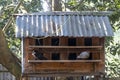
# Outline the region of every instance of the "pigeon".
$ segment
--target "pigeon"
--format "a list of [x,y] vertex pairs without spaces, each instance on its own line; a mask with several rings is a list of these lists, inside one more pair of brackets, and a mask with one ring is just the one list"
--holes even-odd
[[47,60],[47,58],[43,56],[43,54],[38,52],[37,50],[33,50],[32,53],[32,54],[36,61],[37,60]]
[[88,51],[84,51],[80,53],[77,57],[77,59],[89,59],[90,55],[90,52]]

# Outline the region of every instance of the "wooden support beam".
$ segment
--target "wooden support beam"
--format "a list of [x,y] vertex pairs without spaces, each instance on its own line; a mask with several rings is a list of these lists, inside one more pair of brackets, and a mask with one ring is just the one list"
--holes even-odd
[[29,48],[90,48],[88,49],[93,48],[100,48],[101,50],[102,46],[29,46]]
[[36,63],[43,62],[47,63],[48,61],[48,63],[53,62],[59,62],[57,63],[63,62],[61,63],[66,62],[64,63],[68,62],[66,63],[71,62],[81,62],[92,63],[101,62],[101,60],[28,60],[29,63]]

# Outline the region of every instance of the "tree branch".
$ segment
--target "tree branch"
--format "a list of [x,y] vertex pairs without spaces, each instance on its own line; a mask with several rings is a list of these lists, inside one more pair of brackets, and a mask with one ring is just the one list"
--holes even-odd
[[20,64],[17,60],[13,55],[13,53],[9,50],[8,45],[6,39],[2,30],[0,28],[0,64],[1,64],[8,69],[8,71],[14,75],[17,79],[18,80],[20,79],[21,75],[21,65]]
[[[12,20],[13,16],[11,16],[7,23],[3,28],[3,29],[1,30],[5,32],[12,22]],[[17,6],[15,8],[13,12],[13,13],[17,12],[17,11],[22,3],[23,0],[21,0]]]
[[65,6],[65,8],[72,9],[74,9],[78,7],[79,6],[80,8],[83,4],[84,0],[80,0],[77,5],[72,6],[67,4],[68,3],[63,2]]

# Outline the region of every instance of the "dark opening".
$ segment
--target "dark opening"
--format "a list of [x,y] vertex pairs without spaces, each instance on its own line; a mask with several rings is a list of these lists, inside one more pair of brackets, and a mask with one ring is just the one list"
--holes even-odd
[[76,56],[77,57],[76,53],[69,53],[68,59],[71,60],[76,60]]
[[60,54],[58,53],[52,53],[52,60],[60,60]]
[[68,46],[76,46],[76,38],[68,38]]
[[35,39],[35,45],[43,45],[43,39]]
[[59,38],[52,38],[51,41],[51,45],[54,46],[59,46]]
[[92,53],[90,53],[90,55],[88,59],[88,60],[92,60]]
[[84,45],[87,46],[92,46],[92,38],[85,38],[84,41]]

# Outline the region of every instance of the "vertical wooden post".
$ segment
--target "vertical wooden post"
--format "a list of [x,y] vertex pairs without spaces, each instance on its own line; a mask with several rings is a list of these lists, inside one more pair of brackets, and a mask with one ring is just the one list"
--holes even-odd
[[[28,52],[29,42],[29,38],[26,38],[22,40],[24,41],[23,48],[23,54],[21,55],[23,55],[22,59],[23,57],[22,66],[22,71],[23,69],[22,73],[24,73],[26,70],[27,68],[28,70],[28,64],[29,66],[28,61],[29,54],[28,56],[29,53]],[[26,76],[26,75],[23,74],[22,79],[23,80],[28,80]]]
[[[93,37],[92,40],[92,46],[99,46],[99,38],[97,37]],[[97,51],[96,53],[95,49],[92,54],[92,59],[100,59],[100,52]],[[97,63],[93,63],[94,65],[94,71],[97,72],[99,67],[99,64]],[[99,80],[99,75],[95,75],[94,78],[94,80]]]
[[78,38],[76,38],[76,46],[84,46],[84,38],[82,37]]
[[27,50],[29,50],[28,53],[28,60],[32,60],[33,59],[32,52],[34,49],[32,47],[30,50],[29,45],[35,45],[35,40],[36,39],[32,38],[27,39],[29,40],[28,44],[27,44],[29,49]]
[[53,0],[53,11],[62,11],[62,7],[61,0]]
[[[84,46],[84,37],[79,37],[77,38],[76,39],[76,46]],[[78,56],[80,53],[77,53]],[[81,49],[80,50],[81,52]]]
[[103,47],[101,51],[100,58],[102,61],[99,66],[100,66],[101,71],[100,69],[100,71],[105,72],[105,38],[103,37],[101,38],[100,39],[100,43],[102,47],[103,45]]
[[[43,45],[50,46],[51,46],[51,38],[49,37],[45,38],[43,40]],[[51,59],[51,55],[50,51],[46,51],[48,50],[44,51],[44,49],[42,49],[44,53],[44,57],[45,55],[47,59]]]
[[[60,41],[59,45],[62,46],[66,46],[68,42],[66,37],[62,37],[60,38],[59,39],[59,43]],[[67,56],[67,51],[61,50],[60,53],[60,58],[63,60],[67,60],[68,59]]]
[[[104,46],[105,38],[99,38],[99,45],[103,47],[100,51],[99,55],[100,53],[99,57],[101,61],[102,60],[98,65],[97,68],[99,69],[96,69],[102,72],[105,72],[105,53]],[[97,75],[95,75],[95,80],[100,80],[101,76],[101,74]]]
[[[94,51],[96,50],[91,51],[93,52],[92,57],[94,59],[100,59],[100,50]],[[93,37],[92,40],[92,46],[99,46],[99,38],[97,37]]]

